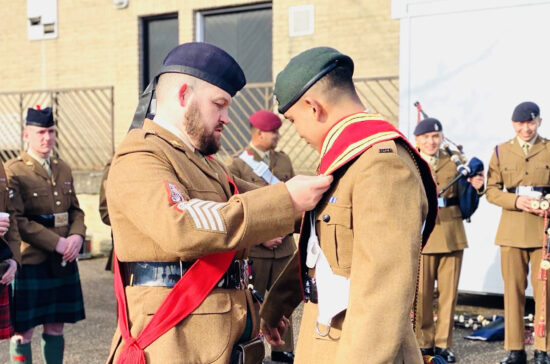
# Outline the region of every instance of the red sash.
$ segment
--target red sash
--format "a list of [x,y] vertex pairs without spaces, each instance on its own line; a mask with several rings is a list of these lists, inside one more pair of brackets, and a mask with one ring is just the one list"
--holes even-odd
[[[180,322],[196,309],[204,300],[216,285],[227,270],[235,255],[234,251],[209,254],[198,259],[196,261],[176,284],[154,315],[152,319],[136,338],[132,337],[129,328],[127,305],[125,293],[120,272],[119,262],[113,250],[114,274],[114,289],[117,302],[118,323],[124,343],[124,346],[116,364],[146,364],[144,349],[162,335]],[[233,188],[235,193],[238,193],[235,183],[228,177],[228,181]]]

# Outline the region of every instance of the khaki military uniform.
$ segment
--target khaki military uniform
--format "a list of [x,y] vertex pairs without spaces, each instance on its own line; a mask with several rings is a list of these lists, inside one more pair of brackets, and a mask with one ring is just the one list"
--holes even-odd
[[9,196],[13,196],[13,192],[9,192],[8,183],[3,164],[0,161],[0,211],[10,213],[10,227],[1,239],[8,245],[13,255],[14,260],[21,264],[20,238],[17,226],[15,211],[12,206]]
[[[422,239],[421,229],[428,212],[427,198],[418,169],[408,149],[399,141],[387,141],[375,144],[347,166],[334,173],[334,182],[316,208],[316,229],[321,247],[333,272],[338,275],[350,278],[350,292],[347,310],[332,319],[329,335],[322,337],[314,329],[317,316],[317,305],[310,302],[305,304],[296,353],[296,363],[400,363],[423,363],[410,319],[418,269],[418,259]],[[261,311],[262,318],[272,325],[276,324],[282,312],[287,318],[302,298],[298,259],[294,258],[273,286]],[[320,333],[327,328],[320,324]]]
[[[416,318],[416,335],[420,348],[432,348],[434,345],[441,348],[450,348],[452,344],[452,335],[456,298],[463,254],[463,249],[467,248],[467,241],[462,219],[462,215],[458,205],[452,205],[439,209],[435,227],[427,243],[422,252],[419,279],[419,287]],[[440,149],[433,175],[439,189],[446,187],[455,177],[457,173],[456,165],[451,159],[451,155]],[[458,199],[458,184],[454,183],[441,197],[448,199]],[[433,312],[434,284],[436,280],[439,294],[437,301],[437,325],[434,325]]]
[[[540,317],[541,313],[540,299],[541,287],[540,282],[537,278],[540,269],[543,229],[543,217],[519,210],[515,206],[517,195],[505,189],[521,186],[531,186],[542,187],[550,185],[550,145],[547,139],[538,136],[526,156],[517,139],[513,139],[496,147],[489,165],[486,196],[488,201],[502,207],[502,211],[495,241],[497,245],[501,246],[501,269],[504,282],[505,298],[505,350],[520,350],[524,348],[524,312],[526,281],[529,268],[531,262],[531,278],[536,306],[536,318]],[[546,338],[535,337],[534,349],[546,351],[549,347],[548,338],[550,331],[550,325],[546,324]],[[549,319],[547,309],[546,323]]]
[[[34,265],[45,261],[48,255],[54,251],[60,237],[65,237],[75,234],[85,237],[84,213],[80,208],[74,188],[71,169],[65,162],[56,158],[50,158],[52,175],[50,177],[41,165],[27,153],[23,152],[20,157],[12,159],[5,164],[6,173],[9,181],[9,186],[13,193],[12,202],[17,214],[17,224],[22,241],[21,246],[22,264]],[[47,227],[29,218],[30,215],[68,213],[68,219],[65,226]]]
[[[263,296],[271,286],[288,262],[290,258],[296,249],[296,245],[292,235],[287,235],[283,240],[282,244],[274,249],[270,249],[260,244],[250,248],[249,257],[253,258],[254,276],[254,288]],[[284,152],[278,151],[269,151],[269,169],[274,176],[281,181],[285,182],[294,176],[294,171],[290,159]],[[256,174],[242,159],[238,157],[239,153],[233,159],[228,168],[233,175],[242,179],[260,186],[267,186],[268,182]],[[284,351],[293,351],[294,346],[293,341],[292,330],[288,330],[284,338],[285,345],[279,347],[275,347],[271,350]],[[256,161],[262,161],[262,157],[249,146],[244,150],[255,158]]]
[[99,198],[99,211],[100,217],[103,223],[110,226],[110,221],[108,212],[106,195],[105,190],[108,175],[111,163],[110,159],[109,162],[105,165],[101,182]]
[[[295,214],[286,186],[282,183],[245,193],[243,192],[256,187],[238,179],[234,179],[241,194],[233,196],[226,174],[226,169],[217,161],[202,157],[188,147],[178,138],[150,120],[145,120],[143,128],[131,130],[119,147],[112,164],[107,183],[107,198],[117,257],[121,262],[144,261],[175,262],[182,260],[188,262],[210,253],[237,250],[235,258],[245,258],[249,247],[272,238],[290,233],[294,230]],[[247,313],[255,313],[248,290],[215,288],[195,311],[144,349],[148,364],[181,363],[227,363],[233,346],[244,332]],[[134,338],[138,336],[171,290],[164,287],[126,286],[125,290],[127,301],[130,332]],[[113,339],[109,363],[116,361],[121,349],[120,334],[118,328]],[[251,338],[258,334],[257,320],[255,318]]]

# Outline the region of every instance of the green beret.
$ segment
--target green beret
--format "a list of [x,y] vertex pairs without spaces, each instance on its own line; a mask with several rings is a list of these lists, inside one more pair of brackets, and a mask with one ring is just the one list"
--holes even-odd
[[305,51],[292,58],[285,68],[277,75],[276,82],[274,88],[274,94],[279,104],[278,111],[283,114],[312,86],[321,78],[338,66],[344,66],[349,68],[353,74],[354,65],[351,58],[330,47],[316,47]]

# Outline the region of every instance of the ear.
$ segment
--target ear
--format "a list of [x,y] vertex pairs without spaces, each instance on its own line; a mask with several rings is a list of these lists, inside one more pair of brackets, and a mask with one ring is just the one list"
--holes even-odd
[[187,102],[188,102],[187,97],[188,99],[189,95],[186,95],[186,92],[188,85],[184,83],[180,88],[178,92],[178,98],[179,102],[182,107],[186,106]]
[[305,97],[304,100],[305,103],[313,115],[316,121],[321,122],[324,120],[325,111],[324,108],[321,103],[318,102],[315,98],[309,97]]

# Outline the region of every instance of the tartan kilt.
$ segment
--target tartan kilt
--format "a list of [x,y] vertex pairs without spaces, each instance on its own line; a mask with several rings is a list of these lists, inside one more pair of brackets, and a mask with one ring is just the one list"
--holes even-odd
[[22,265],[14,281],[14,298],[13,302],[14,310],[14,328],[17,333],[22,333],[39,325],[47,323],[73,323],[85,319],[84,304],[79,275],[77,266],[74,274],[61,277],[55,277],[50,273],[47,261],[37,265]]
[[0,284],[0,340],[6,339],[10,338],[13,334],[13,328],[11,323],[10,314],[10,290],[8,285],[4,285]]

